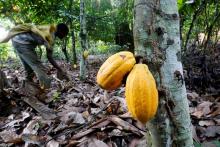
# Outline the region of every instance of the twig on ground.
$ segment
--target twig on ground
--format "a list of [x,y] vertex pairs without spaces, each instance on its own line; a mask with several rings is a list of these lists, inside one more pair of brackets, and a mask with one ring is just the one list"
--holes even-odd
[[74,132],[76,132],[82,129],[83,128],[89,128],[97,117],[97,116],[107,109],[110,104],[115,100],[117,99],[115,98],[111,99],[105,106],[106,107],[104,107],[98,112],[94,115],[93,116],[91,120],[84,124],[79,126],[80,127],[74,128],[68,128],[64,130],[61,133],[57,134],[45,142],[45,145],[50,141],[60,136],[64,135],[68,135]]

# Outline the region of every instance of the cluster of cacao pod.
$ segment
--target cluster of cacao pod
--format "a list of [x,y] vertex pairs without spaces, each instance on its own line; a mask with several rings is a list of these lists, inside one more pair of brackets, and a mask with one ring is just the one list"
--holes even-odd
[[135,57],[133,53],[127,51],[123,51],[115,54],[111,56],[103,63],[98,72],[97,77],[97,82],[100,87],[107,90],[114,90],[120,87],[122,84],[123,79],[127,76],[126,83],[125,93],[126,101],[128,109],[132,116],[141,122],[145,123],[152,118],[153,118],[156,113],[158,105],[158,93],[155,80],[149,70],[147,65],[142,63],[136,63]]

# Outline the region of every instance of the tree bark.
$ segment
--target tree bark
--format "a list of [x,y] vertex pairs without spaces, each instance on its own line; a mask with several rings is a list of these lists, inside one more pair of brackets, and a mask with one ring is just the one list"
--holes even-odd
[[80,67],[80,78],[81,80],[85,80],[86,76],[86,64],[85,59],[83,55],[84,51],[87,50],[88,46],[87,39],[86,21],[85,8],[85,4],[84,0],[80,0],[80,36],[81,48],[81,52]]
[[207,40],[205,41],[204,48],[204,52],[205,54],[208,44],[208,43],[210,40],[213,30],[213,28],[219,19],[220,17],[220,13],[218,8],[218,4],[216,10],[215,15],[216,15],[213,21],[210,25],[211,26],[207,27]]
[[188,42],[194,26],[194,24],[198,16],[203,10],[206,5],[206,1],[204,0],[203,0],[197,10],[194,12],[191,24],[190,23],[190,27],[186,36],[186,38],[184,46],[184,50],[182,51],[186,51],[187,49]]
[[[73,58],[72,65],[76,65],[77,63],[76,49],[75,46],[75,37],[74,28],[71,32],[72,46],[72,54]],[[72,26],[72,25],[71,24],[71,26]]]
[[1,69],[1,66],[0,69],[0,98],[3,92],[3,89],[6,88],[10,87],[10,86],[5,74]]
[[180,60],[180,44],[179,19],[176,0],[135,0],[134,7],[134,42],[137,55],[142,55],[146,58],[149,68],[152,72],[157,80],[157,84],[159,93],[159,106],[158,111],[154,119],[147,123],[147,127],[149,131],[147,134],[148,146],[159,147],[168,147],[172,146],[185,147],[193,147],[192,133],[191,128],[192,127],[189,112],[189,108],[186,93],[186,88],[183,79],[183,71],[182,64]]
[[4,86],[5,81],[4,83],[5,79],[5,76],[3,72],[2,72],[0,68],[0,94],[3,90]]
[[69,62],[69,58],[66,47],[67,45],[68,38],[65,38],[62,43],[62,52],[63,52],[67,62]]
[[[71,38],[72,52],[72,61],[71,63],[75,69],[77,63],[77,59],[75,45],[75,38],[74,27],[73,23],[74,25],[73,20],[73,18],[72,18],[68,16],[68,18],[67,22],[69,23],[70,27]],[[72,10],[73,3],[73,0],[70,0],[69,2],[69,6],[68,10],[69,14],[73,14],[72,13],[73,8]]]

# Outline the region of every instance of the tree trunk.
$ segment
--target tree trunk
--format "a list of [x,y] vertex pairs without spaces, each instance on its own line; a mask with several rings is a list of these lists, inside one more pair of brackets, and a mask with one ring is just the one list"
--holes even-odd
[[182,51],[186,52],[187,50],[188,40],[189,42],[190,36],[191,35],[194,25],[194,24],[196,20],[196,19],[198,16],[199,11],[197,10],[194,14],[192,20],[192,21],[189,28],[188,33],[187,33],[185,42],[184,46],[184,50]]
[[80,35],[81,49],[82,47],[81,52],[80,67],[80,78],[81,80],[85,80],[86,76],[86,64],[85,59],[83,55],[84,51],[87,50],[88,47],[86,46],[88,46],[87,41],[87,37],[86,22],[85,6],[85,4],[84,0],[80,0]]
[[189,108],[187,100],[185,84],[183,80],[183,71],[182,64],[180,60],[180,42],[179,19],[176,0],[165,0],[161,1],[157,0],[135,0],[134,7],[134,43],[137,54],[146,57],[149,68],[153,73],[157,83],[159,94],[159,106],[158,111],[154,119],[147,123],[147,127],[150,132],[147,132],[148,146],[159,147],[168,147],[172,146],[185,147],[193,147],[192,133],[191,128],[192,127],[189,112]]
[[3,91],[5,78],[4,74],[0,69],[0,93]]
[[67,62],[69,62],[69,59],[68,54],[66,49],[68,38],[65,38],[62,43],[62,51],[64,54]]
[[[219,37],[220,28],[217,28],[215,32],[215,36],[213,48],[214,46],[214,49],[220,40]],[[217,25],[218,25],[218,24],[217,23]]]
[[[71,39],[72,51],[72,59],[71,64],[72,64],[74,68],[76,68],[77,60],[75,45],[75,38],[73,21],[74,20],[70,17],[69,16],[67,21],[70,26]],[[73,7],[72,9],[73,5],[73,0],[70,0],[69,2],[69,6],[68,10],[69,14],[73,15],[72,13]]]
[[[75,65],[75,67],[77,63],[77,59],[75,45],[75,37],[74,28],[71,32],[72,46],[72,57],[73,55],[72,65]],[[72,25],[71,24],[71,26],[72,26]]]
[[7,92],[3,90],[5,89],[3,88],[8,88],[10,86],[7,80],[6,76],[2,70],[1,71],[1,66],[0,69],[0,116],[2,117],[7,116],[12,113],[13,113],[12,110],[11,98],[10,100],[7,96]]
[[190,23],[190,27],[186,36],[186,38],[184,46],[184,50],[182,50],[186,52],[189,39],[190,39],[190,36],[192,32],[194,25],[195,22],[198,17],[199,14],[203,11],[205,6],[206,6],[206,2],[207,1],[203,0],[196,11],[194,12],[191,24]]
[[[217,13],[216,16],[213,21],[209,27],[207,27],[207,40],[205,42],[204,47],[204,51],[205,53],[208,46],[208,44],[210,40],[213,30],[213,28],[217,21],[219,20],[220,16],[220,12],[215,12]],[[218,11],[218,10],[219,9],[215,10]]]
[[4,88],[6,88],[10,87],[10,86],[7,79],[5,74],[4,73],[1,69],[1,66],[0,68],[0,96],[1,98],[1,93],[2,93]]

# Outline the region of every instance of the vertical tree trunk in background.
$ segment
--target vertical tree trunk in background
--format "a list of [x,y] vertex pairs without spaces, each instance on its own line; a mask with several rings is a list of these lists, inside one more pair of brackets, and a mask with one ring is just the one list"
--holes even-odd
[[[68,22],[70,26],[71,41],[72,49],[72,59],[71,64],[72,64],[74,68],[76,68],[77,60],[75,45],[75,38],[73,20],[71,17],[68,17]],[[69,14],[73,15],[72,14],[73,7],[72,9],[73,4],[73,0],[70,0],[69,2],[69,6],[68,10]]]
[[84,51],[87,50],[88,47],[86,46],[88,46],[87,41],[87,37],[86,22],[85,8],[85,4],[84,0],[80,0],[80,36],[81,48],[81,52],[80,67],[80,78],[81,80],[85,80],[86,76],[86,68],[85,59],[83,55]]
[[[219,40],[220,35],[219,37],[220,28],[217,28],[217,30],[215,30],[215,37],[214,42],[215,42],[213,46],[213,47],[217,47],[215,46],[219,43],[217,42],[220,42],[220,38]],[[216,25],[220,25],[220,23],[218,24]]]
[[185,42],[184,46],[184,50],[182,51],[186,51],[187,49],[188,42],[193,29],[195,21],[196,21],[196,17],[197,18],[199,13],[201,9],[200,8],[196,11],[195,12],[193,16],[192,21],[189,28],[188,33],[187,33]]
[[190,38],[190,36],[192,32],[194,25],[195,22],[199,14],[203,11],[204,11],[204,7],[205,7],[207,2],[205,1],[207,0],[203,0],[196,11],[194,12],[191,24],[190,25],[188,32],[186,36],[186,39],[184,45],[184,50],[182,51],[186,51],[187,49],[188,42]]
[[0,55],[0,98],[2,94],[4,88],[6,88],[10,87],[10,86],[7,79],[5,74],[2,70],[3,65],[3,61],[1,57]]
[[1,64],[0,67],[0,116],[5,117],[14,112],[10,111],[12,110],[12,106],[11,101],[6,95],[7,94],[4,90],[4,88],[6,88],[10,87],[10,86],[7,80],[6,76],[2,70],[1,69]]
[[213,30],[213,28],[217,21],[219,20],[220,16],[220,12],[217,12],[216,16],[211,24],[207,29],[207,40],[205,41],[204,48],[204,53],[206,53],[206,50],[208,46],[208,44],[210,40]]
[[3,90],[4,86],[4,74],[1,70],[0,68],[0,94]]
[[6,88],[10,87],[10,86],[7,79],[5,74],[4,73],[1,69],[1,66],[0,68],[0,96],[1,98],[1,93],[2,93],[4,88]]
[[76,66],[77,62],[77,59],[75,45],[75,35],[74,30],[72,26],[72,21],[71,23],[71,28],[72,28],[71,32],[72,46],[72,57],[73,55],[72,65]]
[[65,38],[62,43],[62,51],[64,54],[67,62],[69,62],[69,59],[68,54],[66,49],[68,38]]
[[152,72],[157,80],[157,84],[159,93],[159,106],[158,111],[154,119],[147,123],[147,127],[150,132],[147,132],[148,146],[159,147],[168,147],[172,146],[183,147],[192,147],[193,145],[191,126],[192,128],[189,112],[189,108],[186,95],[185,83],[181,79],[183,76],[183,71],[182,64],[180,60],[180,44],[179,19],[176,0],[135,0],[134,7],[134,42],[137,55],[141,55],[146,58],[149,68]]

